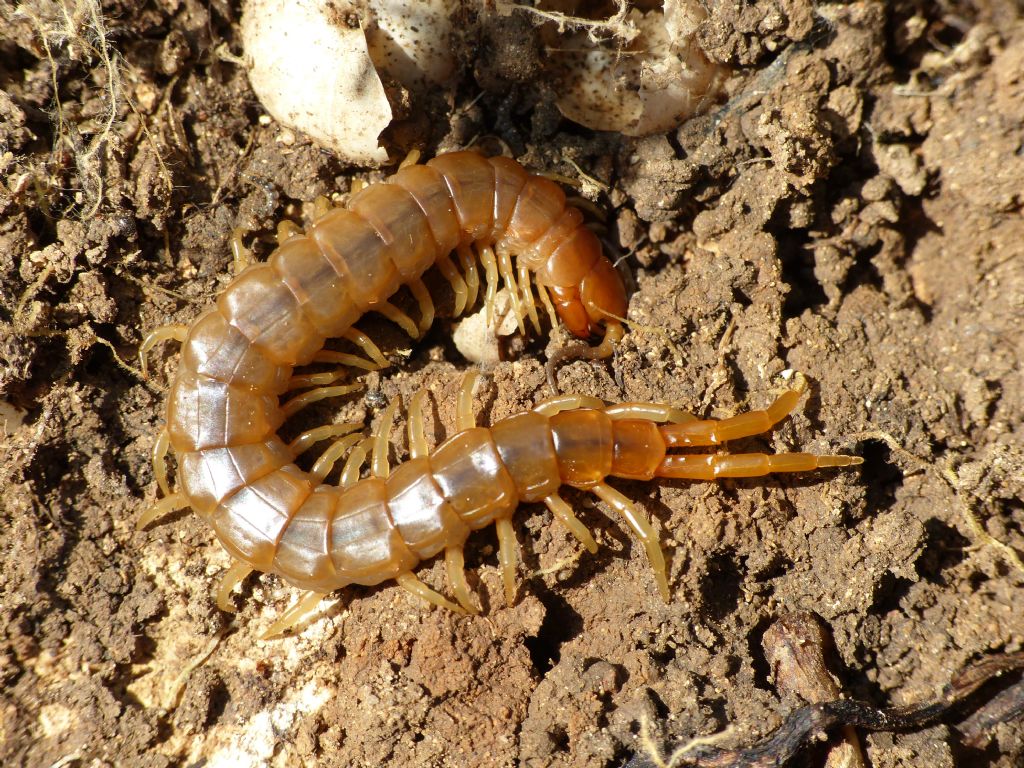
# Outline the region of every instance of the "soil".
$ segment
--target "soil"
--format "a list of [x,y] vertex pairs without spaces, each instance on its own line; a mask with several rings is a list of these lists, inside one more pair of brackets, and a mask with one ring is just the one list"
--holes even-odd
[[[466,65],[452,115],[406,133],[429,154],[491,136],[532,168],[599,180],[593,199],[608,215],[606,238],[636,281],[628,315],[637,322],[610,361],[575,360],[559,369],[559,388],[607,399],[669,401],[709,418],[767,404],[794,370],[807,375],[811,393],[777,430],[735,445],[733,450],[848,452],[865,457],[860,469],[713,484],[614,482],[654,520],[670,563],[671,603],[660,601],[642,549],[590,496],[566,493],[602,547],[591,557],[536,504],[516,515],[523,560],[518,601],[509,607],[501,594],[493,528],[473,535],[466,560],[485,611],[472,619],[426,608],[393,584],[335,594],[293,636],[265,641],[259,636],[296,596],[277,576],[250,577],[235,596],[237,615],[218,611],[212,595],[230,560],[200,519],[183,511],[139,533],[134,520],[157,498],[150,457],[177,357],[172,344],[151,355],[149,378],[139,376],[135,352],[148,329],[192,320],[230,279],[232,228],[250,229],[258,257],[269,254],[276,221],[309,219],[312,200],[382,173],[351,167],[264,117],[239,63],[238,8],[225,0],[69,2],[67,16],[42,0],[0,10],[0,427],[0,762],[9,766],[619,766],[638,750],[644,721],[657,739],[680,741],[729,729],[723,745],[752,743],[801,702],[778,696],[760,645],[773,618],[796,609],[816,611],[833,634],[844,694],[883,705],[932,699],[960,666],[989,652],[1021,650],[1024,637],[1024,217],[1024,20],[1014,0],[854,2],[811,7],[810,0],[713,2],[699,43],[734,73],[722,103],[672,133],[640,139],[593,133],[559,118],[547,90],[518,76],[540,64],[478,51]],[[364,379],[369,393],[328,413],[372,421],[386,398],[432,387],[431,441],[452,432],[454,394],[467,363],[451,345],[451,322],[440,319],[425,339],[412,345],[384,322],[366,320],[398,364]],[[862,736],[871,766],[1021,766],[1024,727],[999,724],[981,746],[968,746],[945,724],[920,733]],[[569,339],[558,330],[511,344],[476,399],[480,419],[494,421],[546,398],[543,362]],[[531,24],[505,20],[479,37],[538,55]],[[442,588],[443,567],[430,561],[418,575]],[[395,459],[406,456],[401,419],[392,434]],[[820,747],[803,764],[823,764]]]

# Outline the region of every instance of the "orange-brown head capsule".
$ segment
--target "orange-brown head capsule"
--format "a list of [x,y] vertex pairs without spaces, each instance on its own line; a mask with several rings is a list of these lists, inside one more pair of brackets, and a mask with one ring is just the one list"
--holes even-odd
[[602,256],[577,286],[550,288],[556,312],[569,330],[578,337],[585,338],[603,334],[607,321],[624,318],[628,308],[624,284],[621,277],[610,261]]
[[626,316],[628,306],[624,284],[620,275],[609,260],[602,258],[594,266],[580,284],[580,299],[587,312],[591,325],[592,334],[609,319],[620,319]]

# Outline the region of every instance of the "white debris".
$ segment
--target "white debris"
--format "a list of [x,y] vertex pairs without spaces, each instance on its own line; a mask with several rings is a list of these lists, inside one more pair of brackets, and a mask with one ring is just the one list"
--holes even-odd
[[665,0],[662,10],[643,12],[632,8],[622,25],[630,34],[595,43],[588,32],[582,31],[548,42],[558,53],[552,57],[552,66],[561,73],[557,106],[566,117],[590,128],[640,136],[671,130],[712,103],[728,72],[709,61],[696,42],[696,32],[708,14],[700,0]]
[[458,325],[453,334],[453,340],[456,347],[468,361],[478,364],[489,365],[496,364],[500,359],[500,337],[506,337],[516,332],[518,326],[515,314],[512,310],[508,288],[503,288],[497,292],[495,299],[494,321],[492,325],[487,326],[486,309],[482,308],[474,314],[466,316]]

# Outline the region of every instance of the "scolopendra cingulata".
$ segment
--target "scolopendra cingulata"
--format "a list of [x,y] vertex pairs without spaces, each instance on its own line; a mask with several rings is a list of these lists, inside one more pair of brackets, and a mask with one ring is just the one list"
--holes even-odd
[[[139,520],[139,528],[166,512],[190,506],[210,524],[236,563],[224,576],[217,603],[227,611],[229,591],[252,571],[273,572],[308,593],[271,628],[270,635],[288,628],[325,594],[350,583],[372,585],[390,579],[434,604],[474,612],[463,568],[463,546],[470,532],[495,523],[506,598],[514,599],[515,537],[510,517],[521,502],[542,501],[591,552],[597,549],[592,537],[557,491],[564,484],[593,492],[615,510],[642,541],[664,598],[669,595],[665,562],[655,532],[636,506],[604,481],[609,476],[645,479],[743,477],[861,463],[859,457],[804,454],[669,454],[668,448],[713,445],[766,431],[796,407],[804,380],[765,409],[719,421],[702,420],[671,407],[647,402],[607,406],[592,397],[564,394],[486,428],[473,426],[470,376],[458,401],[458,432],[429,453],[422,425],[423,391],[413,398],[409,410],[410,459],[389,472],[387,439],[397,404],[390,403],[373,437],[363,440],[355,423],[311,428],[287,444],[276,434],[286,418],[311,402],[357,390],[356,385],[337,385],[338,372],[293,375],[294,367],[323,362],[373,370],[387,364],[378,347],[352,325],[367,311],[377,311],[416,337],[431,325],[435,306],[420,277],[435,264],[454,289],[456,315],[474,304],[479,290],[478,257],[486,273],[485,305],[491,310],[500,278],[507,284],[521,329],[526,317],[539,326],[530,280],[534,276],[541,299],[579,338],[605,333],[587,357],[605,357],[621,335],[626,302],[622,280],[557,184],[529,173],[513,160],[460,151],[402,168],[388,180],[357,191],[347,207],[326,211],[301,234],[297,227],[279,229],[280,245],[266,263],[245,268],[190,327],[154,330],[142,345],[142,355],[159,340],[178,337],[184,345],[168,398],[167,423],[154,447],[154,472],[164,497]],[[419,580],[412,568],[443,551],[457,606]],[[388,300],[404,284],[421,306],[418,324]],[[306,473],[294,459],[317,442],[338,438]],[[323,349],[326,338],[343,337],[360,347],[370,359]],[[170,493],[164,460],[169,446],[177,455],[180,492]],[[344,453],[349,452],[337,487],[323,482]],[[359,479],[361,467],[372,447],[370,478]],[[280,405],[278,396],[295,389],[308,389]],[[457,253],[462,275],[448,256]]]

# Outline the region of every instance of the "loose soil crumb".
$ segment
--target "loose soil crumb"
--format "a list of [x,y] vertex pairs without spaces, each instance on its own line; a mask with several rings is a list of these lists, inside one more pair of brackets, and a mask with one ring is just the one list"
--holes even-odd
[[[452,119],[419,139],[427,152],[495,139],[533,168],[599,181],[586,187],[609,216],[606,238],[635,280],[629,315],[638,322],[609,362],[569,362],[559,370],[559,388],[610,400],[665,400],[712,418],[767,404],[793,370],[811,381],[811,393],[776,431],[735,444],[734,450],[850,452],[866,458],[861,470],[708,484],[615,482],[654,519],[669,561],[673,601],[661,603],[641,547],[586,496],[566,493],[602,547],[591,557],[536,504],[516,515],[523,557],[519,600],[510,608],[502,598],[493,528],[472,537],[466,563],[485,611],[473,619],[427,609],[392,584],[331,596],[295,637],[257,639],[295,596],[277,577],[250,578],[236,596],[237,616],[218,611],[211,596],[229,558],[196,516],[182,513],[139,534],[133,523],[156,496],[149,455],[160,424],[174,350],[153,354],[145,381],[133,362],[142,335],[161,324],[190,322],[231,277],[230,232],[245,227],[258,257],[268,254],[278,219],[308,220],[317,194],[343,200],[354,179],[374,179],[265,119],[238,62],[238,7],[228,2],[68,2],[69,15],[41,0],[33,11],[0,8],[0,498],[0,760],[4,765],[261,766],[618,766],[639,748],[640,721],[656,722],[656,737],[675,742],[733,727],[725,745],[748,743],[777,726],[792,706],[773,690],[760,638],[775,615],[800,609],[817,612],[835,637],[849,695],[886,706],[928,699],[965,663],[990,651],[1018,651],[1024,641],[1024,295],[1024,20],[1012,0],[821,4],[800,0],[714,3],[698,38],[710,58],[734,68],[725,102],[670,134],[638,139],[587,132],[559,118],[549,87],[531,79],[540,55],[498,66],[484,46],[470,62]],[[398,364],[364,379],[371,395],[309,417],[375,418],[384,399],[431,387],[430,441],[449,434],[462,360],[445,319],[415,345],[381,321],[366,321]],[[864,737],[872,766],[1018,766],[1024,758],[1024,729],[1019,722],[998,727],[983,748],[967,747],[951,728]],[[509,344],[475,403],[481,420],[499,419],[544,399],[544,356],[570,340],[559,332]],[[522,19],[491,25],[504,51],[539,51],[532,24]],[[418,572],[430,584],[444,584],[443,566],[432,561]],[[398,424],[391,436],[396,459],[406,454]]]

